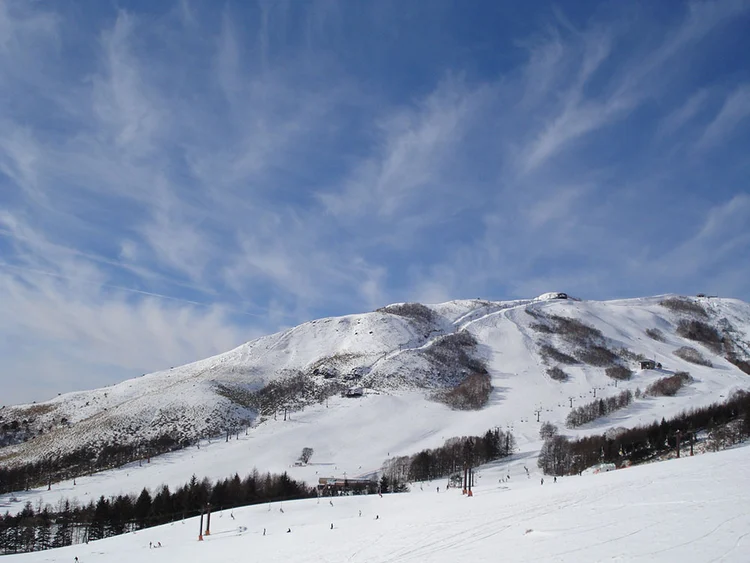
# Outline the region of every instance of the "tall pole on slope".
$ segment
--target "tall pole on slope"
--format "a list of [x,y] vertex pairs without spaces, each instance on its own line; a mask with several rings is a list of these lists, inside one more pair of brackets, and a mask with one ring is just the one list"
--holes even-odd
[[210,535],[210,525],[211,507],[210,503],[211,502],[207,503],[207,519],[206,528],[204,534],[206,536]]
[[681,434],[680,429],[676,429],[676,457],[680,459],[680,440]]
[[200,520],[199,534],[198,541],[203,541],[203,519],[204,513],[203,509],[201,509]]

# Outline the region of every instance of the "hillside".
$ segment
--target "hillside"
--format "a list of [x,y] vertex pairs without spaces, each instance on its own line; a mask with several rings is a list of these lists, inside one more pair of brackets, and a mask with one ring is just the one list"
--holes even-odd
[[[44,403],[2,408],[3,440],[27,439],[0,449],[0,462],[4,467],[53,459],[78,450],[95,457],[106,448],[145,460],[95,478],[116,483],[101,490],[103,495],[129,489],[130,467],[148,475],[148,483],[183,483],[194,473],[218,478],[255,467],[275,471],[288,469],[304,446],[315,448],[314,465],[291,468],[292,476],[314,481],[321,472],[357,474],[376,471],[387,457],[434,447],[453,436],[479,434],[494,426],[513,430],[522,451],[538,451],[540,422],[549,421],[562,427],[572,407],[629,389],[634,392],[678,371],[690,372],[690,382],[672,397],[639,397],[630,406],[566,432],[574,437],[616,426],[631,426],[676,414],[685,408],[717,402],[738,389],[750,389],[750,377],[740,369],[750,356],[750,305],[733,299],[660,297],[602,302],[554,299],[534,299],[508,302],[456,301],[435,305],[401,304],[370,313],[317,320],[248,343],[219,356],[100,389],[63,395]],[[450,392],[474,375],[488,378],[491,386],[481,408],[461,410]],[[181,443],[191,447],[145,462],[148,452],[144,442],[166,437],[169,446]],[[72,479],[65,479],[49,494],[74,496]],[[343,398],[339,393],[353,385],[364,389],[362,398]],[[649,358],[663,367],[641,370],[640,361]],[[561,368],[565,380],[550,372],[550,368]]]
[[[464,497],[458,489],[445,490],[443,481],[416,486],[409,494],[341,497],[332,501],[315,499],[246,507],[212,514],[211,535],[198,542],[198,517],[90,543],[41,552],[6,556],[10,562],[27,563],[54,561],[106,561],[110,563],[199,561],[228,563],[246,561],[285,562],[311,561],[384,563],[410,561],[446,562],[461,561],[556,561],[561,562],[618,561],[703,563],[707,561],[746,562],[750,524],[750,448],[744,447],[723,452],[641,466],[603,474],[568,477],[540,485],[538,474],[526,479],[519,459],[507,469],[506,464],[482,467],[473,498]],[[510,470],[513,476],[505,485],[497,482]]]

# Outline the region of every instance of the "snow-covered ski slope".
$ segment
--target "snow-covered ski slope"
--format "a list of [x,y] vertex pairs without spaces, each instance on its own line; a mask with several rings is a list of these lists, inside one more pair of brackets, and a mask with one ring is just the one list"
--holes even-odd
[[[750,549],[750,447],[743,448],[629,468],[602,474],[560,478],[556,484],[549,477],[542,486],[538,475],[527,478],[519,460],[511,466],[511,480],[501,484],[498,480],[508,472],[505,464],[481,468],[472,499],[462,495],[459,489],[445,490],[445,481],[434,481],[400,495],[337,497],[330,506],[328,498],[283,503],[283,514],[278,503],[241,508],[212,514],[211,535],[198,542],[199,520],[195,518],[95,542],[42,552],[7,557],[10,563],[72,562],[76,556],[81,563],[185,562],[220,563],[324,561],[328,563],[367,563],[484,561],[523,562],[551,561],[572,563],[611,562],[747,563]],[[149,549],[149,543],[162,546]]]
[[[674,327],[680,317],[659,304],[663,297],[601,302],[567,300],[506,302],[457,301],[429,307],[438,314],[428,328],[396,315],[377,313],[309,322],[290,331],[256,340],[226,354],[180,368],[131,380],[110,388],[64,396],[52,401],[80,420],[89,420],[75,410],[83,400],[108,402],[110,409],[94,415],[100,422],[120,407],[136,426],[151,423],[150,415],[185,404],[223,404],[211,386],[213,381],[229,377],[259,385],[262,378],[279,377],[282,369],[316,364],[321,358],[347,353],[374,360],[368,376],[372,386],[359,400],[336,397],[291,413],[285,422],[280,414],[225,442],[224,438],[204,439],[189,448],[106,472],[54,484],[50,492],[45,488],[16,494],[19,501],[8,508],[19,510],[26,500],[55,503],[64,496],[86,502],[93,496],[138,492],[144,486],[153,489],[163,483],[176,487],[188,481],[192,475],[213,479],[246,474],[255,467],[262,471],[288,471],[292,477],[314,483],[323,476],[357,476],[375,473],[386,459],[434,447],[455,436],[482,434],[493,426],[512,430],[522,453],[536,453],[541,445],[538,434],[541,422],[550,421],[562,427],[570,407],[614,394],[626,388],[635,390],[677,370],[688,370],[695,380],[672,397],[637,398],[631,406],[577,429],[562,431],[571,436],[603,432],[612,427],[637,425],[667,418],[685,409],[722,400],[738,389],[750,389],[750,377],[704,346],[677,336]],[[415,349],[454,330],[468,330],[479,340],[478,353],[485,357],[494,388],[486,406],[478,411],[457,411],[430,399],[429,391],[413,386],[388,385],[390,373],[403,374],[417,362]],[[557,336],[540,333],[531,328],[543,314],[577,318],[601,330],[613,347],[623,347],[663,363],[664,369],[640,371],[635,361],[633,380],[616,384],[600,368],[585,365],[563,366],[571,378],[563,383],[549,378],[538,348],[548,341],[566,351],[565,345]],[[742,301],[723,299],[699,300],[712,324],[730,324],[737,342],[750,342],[750,306]],[[94,440],[108,432],[107,424],[86,423],[84,435],[76,423],[60,440]],[[692,345],[714,364],[711,368],[689,363],[673,355],[675,348]],[[292,467],[304,446],[316,450],[309,466]],[[645,334],[647,328],[661,328],[665,342],[654,341]],[[32,453],[46,443],[37,438],[24,445]],[[367,334],[370,344],[360,343],[360,333]],[[182,416],[195,416],[189,409]]]

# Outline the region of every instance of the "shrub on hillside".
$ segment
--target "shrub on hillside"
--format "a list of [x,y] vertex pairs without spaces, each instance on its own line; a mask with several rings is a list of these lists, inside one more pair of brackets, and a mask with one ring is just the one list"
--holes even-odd
[[680,371],[673,375],[659,379],[647,387],[645,391],[645,395],[652,396],[673,396],[685,385],[689,383],[692,379],[688,372]]
[[547,375],[552,379],[558,381],[567,381],[568,377],[567,373],[557,366],[547,369]]
[[438,399],[452,408],[459,410],[474,410],[479,409],[485,406],[489,398],[492,389],[490,376],[485,373],[473,373],[468,376],[457,386],[453,389],[438,393]]
[[553,360],[553,361],[567,365],[574,365],[580,363],[577,359],[560,351],[553,346],[548,344],[546,344],[541,347],[540,354],[545,361]]
[[551,334],[555,332],[552,327],[546,324],[540,323],[531,323],[528,327],[537,332],[547,334]]
[[434,322],[435,314],[431,309],[420,303],[404,303],[402,304],[396,304],[377,309],[377,312],[392,314],[412,319],[419,322],[428,323]]
[[633,362],[638,363],[647,360],[647,358],[644,354],[634,352],[626,348],[621,348],[616,351],[617,355],[622,359],[628,362]]
[[726,358],[729,362],[733,364],[746,374],[750,375],[750,362],[747,361],[740,358],[734,353],[729,353]]
[[606,368],[605,372],[607,376],[613,379],[620,380],[628,380],[632,378],[633,372],[629,368],[619,365],[615,365]]
[[710,367],[712,367],[712,363],[701,355],[699,351],[691,347],[684,346],[677,349],[673,352],[674,355],[686,361],[699,365]]
[[618,356],[615,353],[603,346],[592,346],[587,348],[580,348],[575,351],[574,354],[577,359],[586,364],[599,367],[604,367],[613,365],[618,360]]
[[659,342],[664,342],[665,338],[661,330],[657,328],[650,328],[645,331],[647,336]]
[[704,318],[708,318],[708,315],[703,307],[698,303],[688,298],[676,297],[672,297],[664,300],[660,302],[660,305],[676,313],[697,315]]
[[704,322],[696,320],[688,320],[684,319],[679,321],[677,328],[677,334],[685,338],[699,342],[705,345],[716,353],[720,352],[722,348],[723,339],[719,332],[713,327]]
[[458,331],[435,340],[432,344],[422,352],[430,360],[433,365],[437,364],[441,371],[455,372],[458,376],[462,373],[468,373],[487,374],[487,369],[483,359],[475,358],[473,354],[478,341],[469,331]]
[[555,332],[560,335],[567,341],[574,344],[582,345],[595,342],[601,344],[604,340],[602,333],[597,329],[588,325],[577,319],[554,315],[549,318],[555,323]]

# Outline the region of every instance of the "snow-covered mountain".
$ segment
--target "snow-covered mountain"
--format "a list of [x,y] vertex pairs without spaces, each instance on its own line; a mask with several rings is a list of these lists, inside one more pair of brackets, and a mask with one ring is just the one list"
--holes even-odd
[[[0,464],[7,466],[59,457],[83,448],[101,452],[106,446],[124,448],[165,437],[187,444],[232,432],[235,439],[202,451],[192,448],[168,455],[172,461],[194,456],[215,455],[221,446],[222,466],[178,464],[160,478],[182,482],[195,472],[218,477],[256,467],[271,470],[287,469],[303,446],[315,447],[316,458],[352,475],[377,469],[386,457],[412,453],[423,447],[435,447],[451,436],[477,434],[496,426],[512,429],[522,448],[537,443],[540,422],[549,421],[562,426],[571,408],[627,390],[644,390],[654,381],[679,371],[689,372],[691,379],[674,397],[639,397],[631,406],[567,432],[574,435],[601,431],[612,426],[629,426],[670,416],[686,408],[718,401],[737,389],[750,389],[747,361],[750,356],[750,305],[740,300],[667,296],[601,302],[559,298],[553,293],[535,299],[501,302],[462,300],[433,305],[397,304],[369,313],[316,320],[247,343],[226,353],[184,366],[150,374],[101,389],[65,394],[43,403],[0,409],[3,440],[17,442],[0,449]],[[294,469],[293,476],[316,480],[310,467]],[[481,408],[467,409],[466,396],[479,393]],[[363,397],[342,397],[342,392],[354,387],[363,389]],[[653,360],[660,368],[642,370],[644,360]],[[162,463],[151,460],[155,482]],[[478,378],[478,389],[461,387]],[[482,381],[491,383],[483,394]]]

